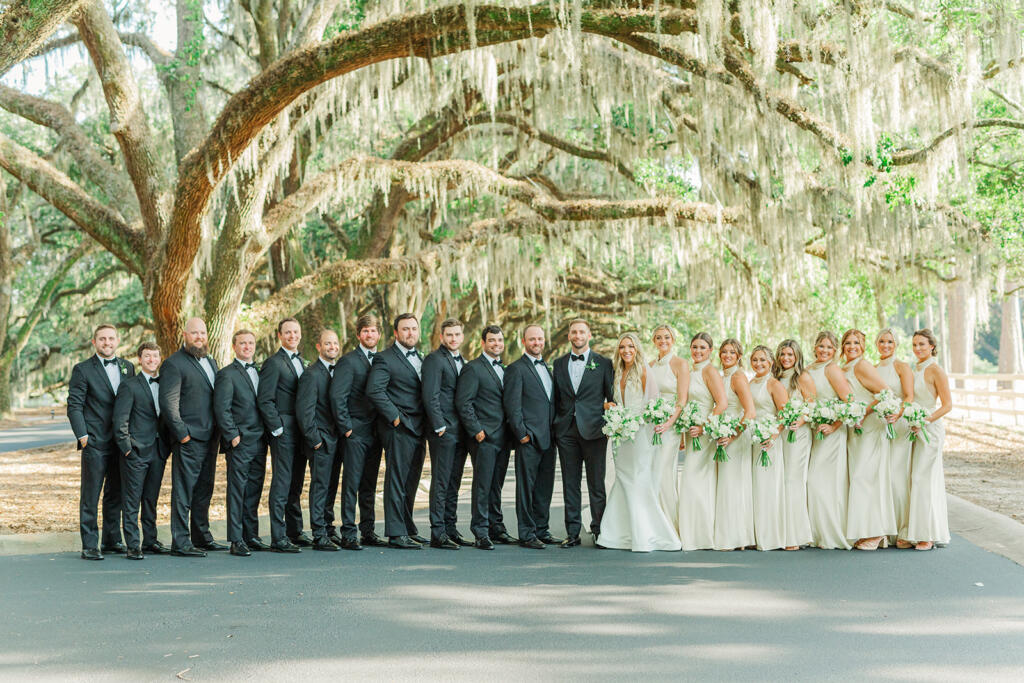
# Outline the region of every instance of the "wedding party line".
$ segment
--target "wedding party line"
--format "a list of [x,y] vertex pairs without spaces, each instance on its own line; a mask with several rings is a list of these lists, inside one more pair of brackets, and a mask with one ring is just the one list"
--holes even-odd
[[[592,350],[590,324],[578,318],[568,324],[569,352],[547,365],[544,327],[530,324],[521,332],[522,357],[504,364],[505,334],[494,324],[480,330],[481,355],[463,359],[464,325],[452,317],[440,323],[440,346],[423,356],[418,317],[406,312],[392,321],[392,343],[378,352],[384,326],[372,313],[356,319],[357,346],[343,355],[336,331],[320,330],[311,363],[298,352],[303,330],[294,317],[277,324],[278,350],[257,366],[255,333],[241,328],[232,336],[233,361],[221,368],[209,354],[205,321],[192,317],[182,328],[183,344],[166,358],[153,341],[138,346],[138,367],[115,354],[120,341],[113,325],[98,325],[91,341],[96,353],[73,367],[66,410],[81,453],[80,533],[83,559],[100,560],[110,553],[141,561],[147,553],[199,557],[221,549],[243,558],[255,551],[360,551],[365,546],[492,550],[496,543],[541,550],[550,545],[574,549],[588,530],[596,547],[637,551],[823,549],[931,548],[949,542],[942,462],[943,418],[952,408],[948,378],[936,361],[937,340],[928,328],[912,334],[913,364],[897,359],[898,331],[886,328],[876,334],[877,366],[865,358],[867,339],[860,330],[818,333],[809,365],[795,339],[752,349],[748,379],[742,345],[730,337],[717,346],[705,331],[690,340],[690,363],[675,354],[676,333],[664,324],[651,335],[657,357],[648,361],[637,333],[621,334],[611,359]],[[219,453],[226,455],[227,545],[210,532],[209,514]],[[167,459],[171,458],[170,547],[158,540],[156,512]],[[430,459],[429,538],[422,535],[412,515],[427,453]],[[557,464],[561,472],[566,537],[557,539],[549,526]],[[472,462],[468,538],[459,529],[458,500],[467,458]],[[515,538],[504,523],[502,493],[510,463],[515,471]],[[268,500],[270,543],[260,536],[259,506],[264,493],[268,449],[271,462]],[[384,535],[378,536],[374,505],[382,460]],[[301,501],[307,471],[309,534],[305,531]],[[586,476],[590,529],[584,529],[582,477]]]

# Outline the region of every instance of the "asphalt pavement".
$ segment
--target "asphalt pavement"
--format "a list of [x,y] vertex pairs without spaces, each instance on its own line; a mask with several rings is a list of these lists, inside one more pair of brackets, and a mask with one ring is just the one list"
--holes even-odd
[[62,443],[74,444],[74,434],[65,418],[59,417],[54,422],[48,421],[36,425],[0,430],[0,453]]

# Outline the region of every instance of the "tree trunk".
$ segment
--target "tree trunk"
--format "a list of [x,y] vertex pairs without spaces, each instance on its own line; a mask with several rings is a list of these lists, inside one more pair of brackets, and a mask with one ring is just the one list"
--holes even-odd
[[956,374],[969,374],[973,371],[974,348],[976,325],[976,300],[966,283],[958,282],[948,292],[947,305],[948,337],[945,341],[949,349],[949,372]]
[[7,362],[6,358],[0,358],[0,418],[6,417],[10,412],[12,408],[12,400],[10,382],[10,375],[13,363]]
[[[1024,370],[1024,339],[1022,339],[1022,325],[1020,303],[1020,298],[1017,293],[1004,298],[1002,304],[1001,327],[998,361],[998,371],[1002,374],[1021,374]],[[1012,382],[1000,382],[1000,388],[1012,388]]]

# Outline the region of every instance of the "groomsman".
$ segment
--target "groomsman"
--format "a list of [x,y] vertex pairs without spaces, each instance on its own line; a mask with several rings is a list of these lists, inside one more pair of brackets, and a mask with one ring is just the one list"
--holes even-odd
[[231,555],[249,556],[252,550],[270,550],[258,535],[258,507],[264,484],[267,446],[257,404],[259,377],[254,358],[256,339],[254,332],[245,329],[234,332],[232,343],[235,359],[217,373],[214,391],[214,412],[227,462],[227,528]]
[[[360,345],[339,359],[330,388],[331,403],[340,436],[339,447],[343,460],[341,483],[341,548],[349,550],[362,550],[362,545],[386,546],[387,542],[375,534],[375,496],[382,451],[376,423],[376,411],[366,395],[367,382],[381,332],[381,323],[375,315],[365,313],[356,320],[356,334]],[[356,513],[357,503],[359,512],[358,530],[361,535],[361,544],[357,538]]]
[[558,544],[563,541],[552,536],[549,529],[550,506],[554,483],[555,461],[555,447],[551,428],[554,415],[553,377],[542,357],[545,341],[544,331],[539,325],[530,325],[524,330],[522,342],[525,351],[522,357],[510,365],[505,375],[503,399],[506,416],[515,442],[516,504],[520,545],[527,548],[542,549],[548,544]]
[[562,474],[567,536],[562,547],[574,547],[580,545],[582,495],[581,490],[582,473],[585,464],[591,516],[591,531],[595,536],[599,533],[606,502],[605,483],[607,438],[602,434],[604,403],[613,400],[613,369],[611,361],[590,349],[591,330],[586,320],[576,319],[570,323],[568,335],[571,349],[569,353],[555,360],[553,365],[556,389],[555,409],[556,413],[554,426]]
[[421,378],[422,360],[416,347],[419,339],[418,319],[411,313],[404,313],[397,316],[394,322],[394,343],[375,357],[370,373],[367,392],[376,409],[387,456],[384,487],[385,533],[389,538],[389,546],[400,549],[420,549],[428,540],[418,535],[413,518],[413,506],[424,462],[424,445],[425,415],[421,395]]
[[429,432],[427,437],[430,448],[431,470],[431,483],[429,501],[429,511],[431,531],[430,547],[458,550],[461,545],[473,545],[461,536],[456,527],[456,513],[458,498],[467,452],[466,444],[455,405],[456,384],[465,364],[458,350],[464,339],[462,322],[449,317],[441,323],[441,346],[424,358],[422,368],[422,395]]
[[473,466],[471,501],[471,530],[476,540],[474,546],[484,550],[493,550],[492,539],[507,545],[517,541],[506,532],[501,509],[501,496],[509,461],[510,449],[503,404],[503,381],[505,370],[500,359],[505,347],[503,333],[497,325],[491,325],[484,328],[482,335],[482,354],[466,365],[458,379],[455,402],[463,426],[468,436],[468,446]]
[[[160,415],[157,372],[161,361],[161,350],[154,342],[144,342],[138,347],[139,373],[122,381],[118,389],[113,411],[113,423],[118,449],[121,454],[121,473],[123,508],[123,528],[128,560],[143,560],[143,553],[162,554],[170,551],[157,539],[156,508],[168,456],[171,450],[170,441],[158,419]],[[139,529],[140,508],[141,512],[142,538],[140,546]]]
[[311,467],[311,479],[309,495],[310,524],[313,534],[313,549],[323,551],[338,551],[338,546],[328,537],[331,529],[327,522],[328,494],[338,439],[337,428],[330,402],[329,390],[340,348],[337,334],[330,330],[322,330],[315,346],[319,355],[318,360],[311,364],[299,379],[295,405],[296,419],[303,438],[306,455]]
[[159,386],[159,400],[161,416],[175,441],[173,448],[171,509],[172,555],[204,558],[206,551],[225,550],[229,547],[215,541],[209,529],[209,508],[213,494],[216,459],[219,445],[217,428],[213,414],[213,394],[218,364],[208,354],[206,324],[200,318],[191,318],[186,323],[184,331],[184,345],[162,364]]
[[74,366],[70,379],[67,412],[81,455],[80,530],[82,545],[81,558],[88,560],[102,560],[97,516],[101,491],[103,523],[102,552],[123,554],[127,551],[121,540],[121,494],[120,461],[123,456],[118,452],[112,421],[114,402],[121,381],[134,376],[134,366],[115,355],[119,337],[113,325],[103,324],[95,329],[92,340],[95,354]]
[[296,318],[285,318],[278,323],[277,336],[280,346],[279,350],[264,362],[259,375],[261,390],[258,395],[259,412],[265,426],[270,448],[272,467],[272,478],[268,497],[271,531],[271,549],[278,552],[293,553],[301,552],[299,546],[309,546],[313,542],[303,531],[302,509],[300,500],[307,461],[295,419],[295,398],[298,380],[304,371],[305,365],[297,349],[301,339],[301,328]]

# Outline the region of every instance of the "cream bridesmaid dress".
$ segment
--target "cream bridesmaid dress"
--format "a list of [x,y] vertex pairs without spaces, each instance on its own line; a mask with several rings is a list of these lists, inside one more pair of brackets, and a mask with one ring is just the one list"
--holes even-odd
[[[718,463],[714,533],[714,550],[730,550],[755,545],[753,515],[750,438],[745,431],[726,448],[728,461]],[[731,386],[731,379],[739,369],[738,364],[723,373],[726,390],[727,402],[726,415],[739,416],[744,413],[737,396]]]
[[[653,475],[660,505],[670,519],[676,520],[678,510],[677,473],[680,437],[671,428],[662,435],[662,444],[654,447],[658,449],[656,456]],[[648,371],[648,382],[653,382],[658,396],[674,408],[677,397],[677,378],[670,365],[676,354],[670,352],[664,357],[653,362]]]
[[[761,444],[751,439],[752,469],[753,523],[757,550],[772,550],[786,547],[785,473],[782,443],[785,439],[785,435],[780,435],[773,442],[767,452],[770,463],[767,468],[760,464]],[[769,375],[762,378],[755,378],[750,381],[752,394],[757,416],[776,415],[776,407],[767,386]]]
[[[807,504],[807,477],[812,435],[810,427],[806,424],[795,431],[795,441],[790,444],[786,430],[780,436],[785,474],[785,497],[784,501],[786,538],[785,547],[799,547],[812,543],[812,537]],[[791,368],[782,373],[780,380],[788,392],[795,370]],[[805,400],[798,386],[790,394],[790,399]]]
[[[812,438],[808,470],[807,493],[807,504],[813,544],[824,549],[850,549],[846,534],[848,482],[847,463],[847,430],[842,426],[821,440]],[[817,399],[838,398],[824,372],[828,363],[816,362],[806,368],[814,382]]]
[[[679,473],[678,529],[683,550],[711,549],[714,544],[714,526],[716,501],[717,465],[713,458],[715,445],[707,435],[700,436],[702,450],[694,450],[693,439],[687,438],[686,454]],[[703,379],[703,369],[711,363],[709,359],[694,365],[691,371],[688,392],[688,399],[697,402],[705,419],[712,411],[714,404],[712,396]]]
[[[893,425],[896,435],[894,439],[886,439],[889,455],[890,482],[892,487],[892,497],[897,533],[895,538],[906,540],[907,528],[909,516],[909,498],[911,478],[911,460],[913,443],[908,439],[910,431],[905,420],[899,419]],[[905,400],[902,384],[894,365],[895,357],[893,356],[880,362],[876,369],[892,392],[902,400]],[[890,543],[895,540],[890,538]]]
[[[944,442],[944,424],[941,418],[924,426],[929,438],[928,442],[920,435],[913,443],[909,515],[906,540],[914,542],[929,542],[947,544],[950,539],[942,458]],[[914,367],[914,400],[930,413],[936,409],[936,398],[924,377],[925,370],[937,361],[934,357]]]
[[[897,530],[892,502],[892,491],[884,424],[878,417],[872,414],[863,419],[862,433],[858,435],[852,427],[848,428],[847,447],[849,486],[846,537],[852,542],[865,538],[894,535]],[[873,394],[862,385],[856,376],[855,367],[864,360],[862,355],[849,363],[844,370],[853,394],[853,400],[871,403],[874,399]]]

